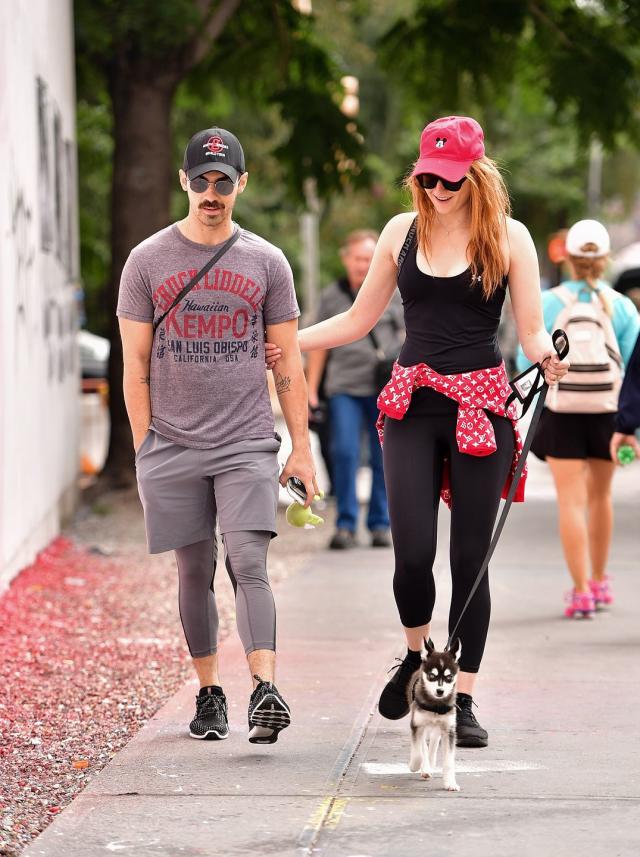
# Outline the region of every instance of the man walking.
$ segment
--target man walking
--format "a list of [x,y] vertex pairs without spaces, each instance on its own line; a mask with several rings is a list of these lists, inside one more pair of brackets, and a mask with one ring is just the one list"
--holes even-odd
[[[279,437],[275,432],[265,373],[264,333],[284,354],[273,367],[278,395],[294,448],[279,479],[283,485],[292,474],[302,479],[310,501],[317,489],[308,437],[306,387],[297,340],[298,311],[291,270],[281,250],[233,223],[232,212],[238,195],[246,189],[248,179],[242,147],[233,133],[217,127],[195,133],[187,146],[178,179],[190,202],[187,217],[154,234],[132,250],[122,273],[118,306],[124,358],[124,395],[132,430],[138,480],[150,554],[174,549],[179,572],[179,613],[200,686],[189,734],[195,738],[222,739],[228,736],[227,704],[218,673],[217,642],[218,619],[214,591],[217,552],[216,521],[223,537],[227,569],[236,593],[237,624],[255,686],[249,702],[249,741],[272,744],[290,721],[290,710],[275,685],[275,608],[266,570],[267,547],[276,533]],[[216,254],[216,261],[206,272],[202,271]]]
[[[378,414],[376,401],[379,390],[376,381],[377,351],[393,358],[398,354],[404,334],[402,306],[397,291],[389,306],[371,334],[355,342],[327,351],[313,351],[308,355],[307,376],[310,409],[317,407],[319,386],[326,364],[325,389],[329,404],[332,462],[332,479],[338,507],[337,528],[329,544],[330,549],[347,549],[355,546],[359,509],[356,491],[356,478],[360,460],[363,427],[367,432],[372,480],[367,522],[373,548],[390,546],[389,523],[381,451],[375,424]],[[349,309],[368,271],[379,234],[371,230],[358,230],[348,234],[340,253],[347,276],[323,289],[317,320],[322,321]]]

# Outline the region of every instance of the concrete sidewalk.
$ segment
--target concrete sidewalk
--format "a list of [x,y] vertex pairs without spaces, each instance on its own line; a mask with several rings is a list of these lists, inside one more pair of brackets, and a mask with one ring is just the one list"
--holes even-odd
[[[281,857],[411,857],[567,855],[632,855],[640,850],[640,685],[636,666],[640,647],[638,556],[639,552],[640,466],[617,475],[616,530],[611,566],[616,596],[615,609],[591,622],[563,621],[561,594],[569,586],[556,535],[555,511],[546,470],[534,461],[529,502],[514,507],[492,566],[493,622],[477,695],[479,719],[491,732],[488,749],[458,751],[459,794],[444,793],[440,777],[428,782],[408,772],[408,720],[393,723],[381,719],[375,705],[388,668],[402,649],[391,588],[392,551],[321,552],[277,592],[280,649],[278,683],[292,707],[294,722],[273,747],[255,747],[247,742],[246,708],[251,685],[243,654],[235,638],[221,646],[224,686],[229,699],[232,734],[225,742],[196,742],[185,731],[194,709],[195,682],[184,687],[26,851],[24,857],[91,857],[113,853],[149,857],[153,855],[277,855]],[[433,638],[442,645],[449,594],[447,557],[448,513],[442,507],[438,561],[438,601]]]

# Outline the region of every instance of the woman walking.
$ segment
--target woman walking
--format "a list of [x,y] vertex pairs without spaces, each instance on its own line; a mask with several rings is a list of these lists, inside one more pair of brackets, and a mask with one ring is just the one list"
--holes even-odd
[[[613,525],[611,486],[615,468],[609,450],[614,431],[622,367],[628,363],[638,335],[640,319],[632,302],[608,286],[601,278],[608,262],[610,240],[606,228],[596,220],[582,220],[572,226],[566,237],[567,263],[572,278],[542,295],[544,322],[548,332],[559,326],[565,328],[571,344],[572,369],[563,383],[548,396],[532,447],[534,454],[547,461],[553,476],[558,502],[559,528],[564,555],[574,586],[568,595],[565,615],[569,618],[592,618],[596,609],[610,605],[613,599],[607,568]],[[520,351],[518,359],[519,367],[524,368],[528,361]]]
[[[558,360],[543,324],[537,256],[527,228],[511,218],[507,191],[495,163],[485,156],[483,131],[474,119],[454,116],[435,120],[422,131],[419,157],[406,181],[415,210],[391,218],[380,236],[370,270],[351,309],[299,333],[301,349],[331,348],[364,337],[381,316],[397,286],[402,297],[407,335],[391,380],[381,395],[384,467],[395,556],[394,593],[407,644],[407,654],[380,696],[380,714],[394,720],[408,714],[407,686],[420,661],[422,640],[429,637],[435,594],[433,567],[436,548],[437,515],[440,495],[451,505],[450,557],[453,589],[449,619],[450,631],[459,616],[487,550],[500,499],[514,469],[520,440],[504,404],[510,389],[496,339],[501,310],[508,286],[520,341],[529,360],[543,364],[547,383],[553,384],[566,373],[569,363]],[[458,628],[462,646],[458,684],[458,745],[486,746],[488,738],[472,712],[472,695],[483,654],[490,616],[489,580],[485,575]]]

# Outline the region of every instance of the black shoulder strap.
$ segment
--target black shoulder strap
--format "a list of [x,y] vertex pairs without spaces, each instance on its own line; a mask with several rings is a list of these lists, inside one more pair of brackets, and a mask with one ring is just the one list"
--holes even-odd
[[413,221],[408,231],[403,245],[398,255],[397,270],[397,276],[399,276],[407,254],[415,241],[417,228],[417,215]]
[[233,245],[237,241],[241,234],[242,230],[237,228],[232,235],[204,266],[177,295],[172,303],[169,307],[153,324],[153,332],[154,334],[165,318],[174,308],[196,284],[211,268]]

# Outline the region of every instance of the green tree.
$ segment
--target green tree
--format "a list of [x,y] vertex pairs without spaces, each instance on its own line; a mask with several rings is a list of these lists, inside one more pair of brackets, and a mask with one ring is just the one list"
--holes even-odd
[[[237,205],[240,222],[280,244],[295,266],[300,246],[297,229],[302,184],[307,176],[317,178],[322,199],[321,264],[325,279],[340,273],[337,248],[348,229],[379,225],[408,203],[400,183],[417,152],[418,135],[425,122],[439,115],[466,113],[476,116],[485,127],[489,151],[506,170],[516,216],[528,223],[540,245],[550,231],[583,212],[589,141],[595,135],[611,148],[619,142],[637,145],[640,6],[630,0],[400,0],[313,0],[314,17],[299,16],[289,0],[76,0],[79,95],[78,122],[82,197],[82,259],[89,315],[109,324],[114,354],[111,371],[113,433],[108,465],[109,476],[123,482],[131,478],[130,436],[121,395],[121,358],[114,314],[119,272],[131,247],[184,212],[184,197],[177,187],[176,172],[187,137],[210,120],[237,130],[247,150],[250,188]],[[339,111],[340,77],[347,72],[360,80],[360,110],[357,129]],[[619,194],[630,168],[614,157],[604,177],[604,193]],[[637,163],[630,154],[625,164]]]
[[604,194],[624,194],[613,152],[623,145],[637,147],[640,137],[640,117],[638,106],[640,59],[640,5],[620,0],[415,0],[411,12],[401,14],[380,40],[380,59],[390,77],[401,84],[402,115],[427,119],[440,115],[465,112],[478,118],[485,130],[489,152],[505,170],[517,217],[527,223],[539,245],[545,245],[548,234],[586,212],[586,184],[590,140],[600,139],[610,154],[605,162]]
[[[638,5],[630,3],[572,2],[568,0],[405,0],[391,4],[378,0],[344,3],[337,0],[314,2],[318,17],[317,32],[360,80],[361,114],[372,184],[365,192],[352,188],[328,205],[322,228],[325,245],[335,247],[345,229],[361,225],[377,226],[410,202],[399,188],[404,175],[416,156],[420,129],[433,117],[462,112],[479,118],[486,132],[488,153],[497,159],[505,172],[517,217],[527,223],[542,251],[549,233],[584,213],[590,136],[600,136],[610,148],[637,139],[638,41]],[[625,193],[617,159],[610,155],[605,160],[603,194]],[[339,272],[339,262],[332,258],[332,272]]]
[[629,0],[602,0],[598,2],[567,0],[417,0],[412,14],[397,21],[383,39],[382,46],[387,67],[401,76],[417,99],[424,91],[426,81],[430,93],[437,94],[439,110],[472,98],[479,104],[489,104],[510,94],[518,70],[524,69],[538,91],[546,95],[559,112],[570,110],[578,129],[586,140],[594,133],[606,145],[612,145],[620,132],[637,134],[640,129],[637,112],[640,21],[638,4]]
[[172,133],[172,109],[178,87],[187,81],[194,93],[209,92],[235,79],[238,84],[227,89],[246,98],[275,104],[288,130],[278,154],[285,166],[290,194],[297,195],[307,174],[318,178],[320,193],[344,184],[358,171],[360,145],[338,108],[340,71],[314,37],[312,20],[295,12],[289,0],[107,0],[77,0],[76,25],[79,94],[88,103],[96,102],[91,93],[107,93],[113,126],[113,152],[110,197],[110,270],[106,287],[111,353],[109,369],[111,436],[104,476],[114,485],[129,485],[133,478],[130,435],[122,391],[122,351],[115,318],[118,284],[123,266],[132,247],[169,223],[171,191],[176,161]]

